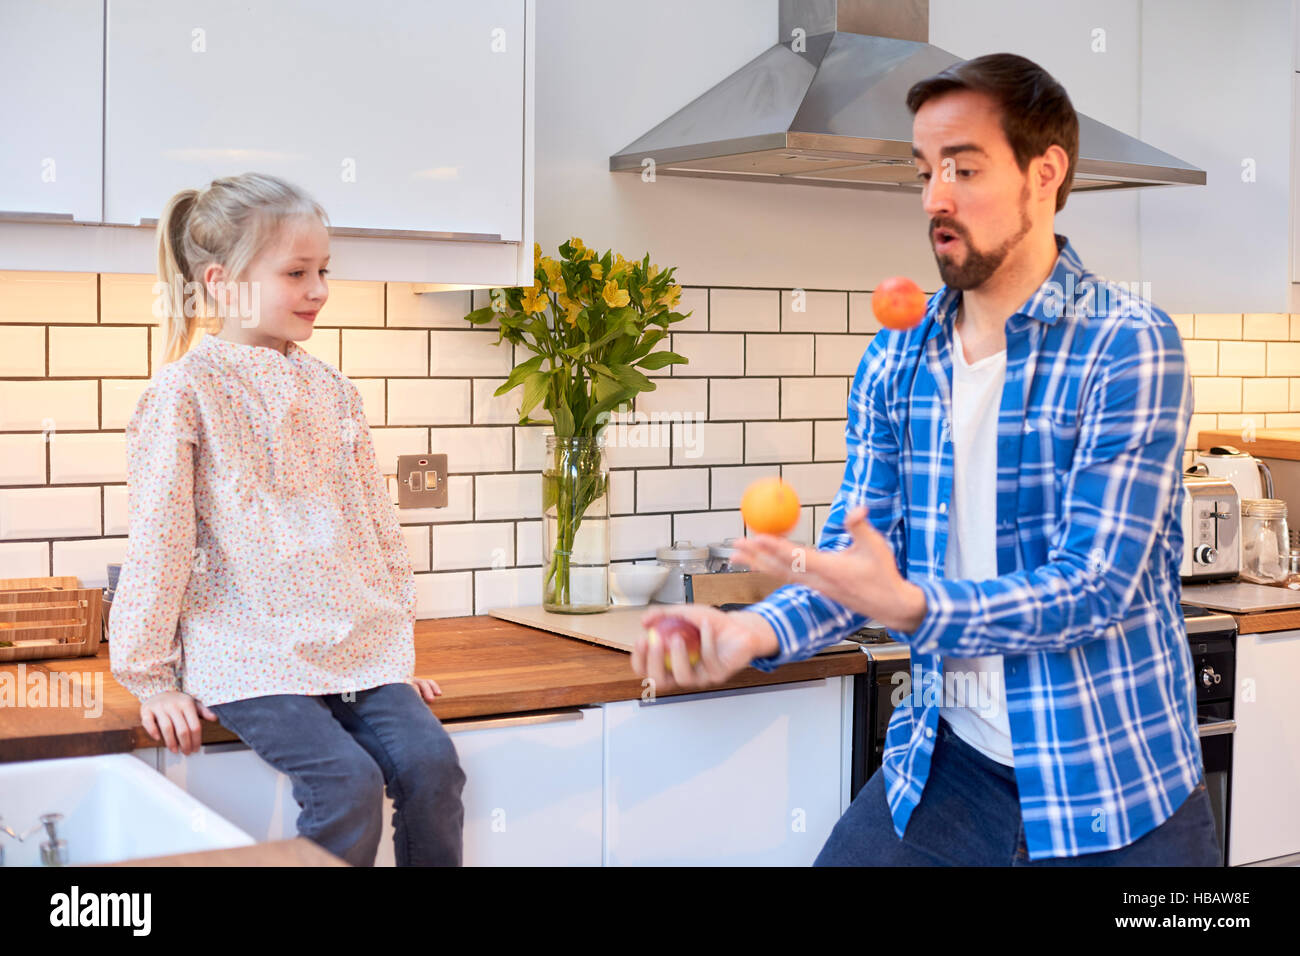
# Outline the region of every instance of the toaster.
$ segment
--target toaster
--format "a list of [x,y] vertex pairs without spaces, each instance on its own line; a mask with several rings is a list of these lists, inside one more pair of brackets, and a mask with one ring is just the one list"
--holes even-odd
[[1183,548],[1180,575],[1183,581],[1209,581],[1235,578],[1240,571],[1241,561],[1240,530],[1240,498],[1235,485],[1226,478],[1197,474],[1183,474],[1185,494],[1182,505]]

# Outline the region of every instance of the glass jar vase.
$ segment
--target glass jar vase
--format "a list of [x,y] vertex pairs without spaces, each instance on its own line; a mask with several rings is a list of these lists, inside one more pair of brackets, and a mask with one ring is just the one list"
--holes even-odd
[[604,436],[560,437],[550,433],[546,437],[546,458],[542,473],[543,565],[543,606],[545,610],[562,613],[596,613],[606,611],[610,604],[609,579],[610,545],[609,500],[609,476]]
[[1283,499],[1243,499],[1241,503],[1241,566],[1240,577],[1244,580],[1261,584],[1279,584],[1287,578],[1286,558],[1289,552],[1289,538],[1287,524],[1287,505]]

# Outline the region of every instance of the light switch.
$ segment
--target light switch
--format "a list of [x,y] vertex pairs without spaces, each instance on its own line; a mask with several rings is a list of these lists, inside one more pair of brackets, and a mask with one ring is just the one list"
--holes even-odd
[[447,466],[447,454],[399,455],[397,471],[398,508],[440,508],[448,506],[446,480]]

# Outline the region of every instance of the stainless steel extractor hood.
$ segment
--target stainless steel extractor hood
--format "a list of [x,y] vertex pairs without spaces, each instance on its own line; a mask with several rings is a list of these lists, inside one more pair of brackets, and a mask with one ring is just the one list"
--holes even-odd
[[[928,0],[780,0],[778,43],[610,158],[612,171],[641,172],[652,159],[657,174],[892,190],[920,188],[911,156],[912,117],[903,101],[910,85],[962,59],[928,43]],[[1204,171],[1080,113],[1079,159],[1072,187],[1075,191],[1205,183]]]

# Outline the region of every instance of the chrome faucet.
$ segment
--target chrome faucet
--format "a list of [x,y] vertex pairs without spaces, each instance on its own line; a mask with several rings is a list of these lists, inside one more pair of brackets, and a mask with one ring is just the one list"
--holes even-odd
[[[0,821],[0,832],[21,843],[44,827],[50,839],[40,845],[40,849],[42,864],[48,866],[67,866],[68,854],[66,841],[59,838],[56,831],[56,824],[63,818],[61,813],[49,813],[41,815],[39,822],[31,827],[27,832],[20,834]],[[0,842],[0,866],[4,866],[4,846]]]

